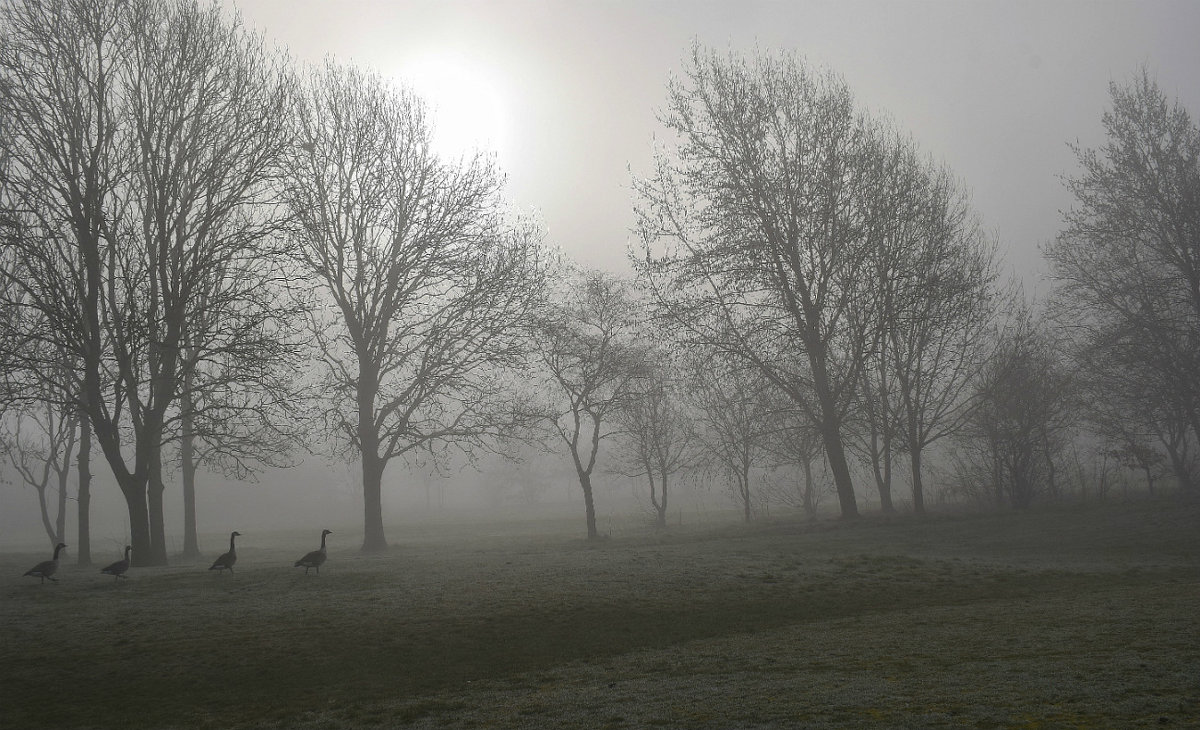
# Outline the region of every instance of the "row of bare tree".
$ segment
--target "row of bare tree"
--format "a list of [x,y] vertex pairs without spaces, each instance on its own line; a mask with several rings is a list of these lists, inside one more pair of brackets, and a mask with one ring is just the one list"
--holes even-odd
[[[6,0],[0,7],[0,333],[10,455],[40,492],[47,529],[60,538],[72,448],[78,456],[80,560],[88,561],[87,503],[94,441],[126,500],[136,563],[167,562],[163,492],[176,464],[183,479],[186,555],[196,555],[195,478],[201,464],[237,477],[260,465],[287,465],[311,448],[361,463],[366,551],[386,548],[382,501],[385,470],[393,461],[499,448],[505,440],[557,440],[571,455],[584,497],[589,537],[598,535],[592,482],[602,441],[619,434],[634,472],[647,476],[659,522],[665,520],[670,475],[708,455],[737,486],[750,515],[750,447],[784,443],[809,474],[819,448],[832,474],[842,516],[859,514],[851,465],[867,464],[884,510],[893,510],[893,465],[907,459],[914,510],[925,511],[924,454],[949,436],[962,441],[997,499],[1023,506],[1054,480],[1062,445],[1078,438],[1079,404],[1129,454],[1168,452],[1180,484],[1188,486],[1197,432],[1195,346],[1200,284],[1195,272],[1196,129],[1181,111],[1164,112],[1174,147],[1081,154],[1087,176],[1071,183],[1081,204],[1050,253],[1081,334],[1072,348],[1053,338],[1044,318],[1006,312],[994,242],[982,230],[962,183],[888,123],[861,111],[844,82],[785,55],[725,56],[696,46],[660,117],[667,131],[651,175],[636,181],[637,236],[629,251],[637,280],[573,270],[543,244],[538,228],[508,213],[501,196],[503,176],[486,154],[448,160],[432,153],[423,102],[375,73],[332,62],[302,70],[219,7],[190,0]],[[1161,98],[1148,80],[1128,99],[1117,89],[1109,137],[1145,134],[1145,127],[1123,118]],[[1149,167],[1165,176],[1153,191],[1116,184]],[[23,445],[32,423],[43,436],[41,477]],[[51,473],[59,478],[59,517],[52,527],[46,496]],[[1069,377],[1071,356],[1088,365]]]

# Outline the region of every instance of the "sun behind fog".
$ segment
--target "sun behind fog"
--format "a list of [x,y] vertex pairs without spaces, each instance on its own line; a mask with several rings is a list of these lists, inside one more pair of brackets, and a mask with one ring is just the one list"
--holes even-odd
[[400,67],[398,76],[428,103],[432,115],[434,152],[441,156],[455,158],[481,151],[494,153],[502,158],[509,134],[510,114],[500,79],[483,63],[456,53],[443,51],[425,53],[411,59]]

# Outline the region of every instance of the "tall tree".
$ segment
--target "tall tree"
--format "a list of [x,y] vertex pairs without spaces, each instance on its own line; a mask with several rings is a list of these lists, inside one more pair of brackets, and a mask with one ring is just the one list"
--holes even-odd
[[970,394],[971,379],[987,358],[997,302],[995,248],[983,234],[965,191],[948,170],[920,161],[911,153],[906,168],[901,171],[894,216],[889,217],[888,253],[881,256],[878,286],[880,326],[876,349],[879,368],[888,374],[889,390],[880,397],[888,403],[889,418],[910,462],[914,511],[924,514],[923,453],[929,446],[960,429],[973,404]]
[[[1098,149],[1075,148],[1081,171],[1065,181],[1077,202],[1064,216],[1064,229],[1045,250],[1057,285],[1056,308],[1077,328],[1082,361],[1114,365],[1088,371],[1105,397],[1141,404],[1133,410],[1146,424],[1148,433],[1159,433],[1160,447],[1178,455],[1200,439],[1200,129],[1186,108],[1168,98],[1145,70],[1127,85],[1110,84],[1111,107],[1102,118],[1108,141]],[[1196,481],[1190,459],[1173,459],[1177,480],[1186,491],[1193,491]],[[1190,432],[1178,442],[1180,417]]]
[[506,222],[500,196],[502,177],[491,159],[479,153],[461,161],[444,161],[432,152],[425,105],[409,91],[391,86],[379,76],[329,61],[307,78],[297,116],[297,139],[285,196],[293,218],[298,260],[324,290],[326,309],[314,316],[314,330],[326,370],[326,386],[331,399],[324,423],[361,462],[364,500],[364,551],[386,550],[382,508],[382,479],[388,462],[416,451],[485,446],[512,430],[520,412],[508,396],[505,377],[524,366],[524,325],[542,296],[543,256],[537,231]]
[[660,307],[695,342],[734,354],[755,366],[801,407],[812,406],[812,417],[820,431],[844,517],[856,517],[858,510],[845,450],[845,422],[859,385],[875,322],[870,271],[871,235],[885,181],[882,160],[887,149],[874,124],[857,110],[846,84],[831,74],[814,72],[791,56],[724,57],[696,46],[682,80],[672,82],[662,122],[674,136],[674,154],[660,153],[654,174],[637,183],[641,251],[635,258]]
[[584,497],[587,534],[589,539],[599,538],[592,479],[602,442],[619,431],[619,415],[636,395],[639,381],[646,375],[645,352],[635,341],[641,314],[627,282],[612,275],[597,271],[584,271],[569,278],[558,302],[548,305],[534,323],[534,337],[543,366],[551,381],[549,401],[543,405],[543,416],[553,432],[568,449]]
[[[181,357],[187,323],[195,318],[199,292],[229,277],[257,271],[263,260],[257,246],[272,229],[249,212],[271,198],[269,187],[283,145],[290,89],[272,52],[215,4],[204,7],[187,0],[85,0],[48,4],[19,0],[3,7],[7,39],[0,62],[4,105],[18,121],[8,142],[13,161],[5,189],[33,219],[42,235],[21,251],[26,301],[54,324],[48,337],[79,360],[83,390],[77,397],[58,389],[87,412],[93,433],[127,502],[136,564],[163,564],[166,560],[161,450],[186,366]],[[225,347],[250,346],[246,331],[225,329]]]

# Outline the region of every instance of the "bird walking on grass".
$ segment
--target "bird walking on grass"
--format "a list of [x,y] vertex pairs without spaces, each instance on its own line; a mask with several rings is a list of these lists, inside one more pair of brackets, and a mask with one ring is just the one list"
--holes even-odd
[[231,574],[233,571],[233,567],[237,559],[235,548],[235,538],[241,535],[238,531],[233,531],[230,537],[230,547],[228,551],[217,558],[209,569],[212,570],[228,570]]
[[114,579],[127,578],[125,574],[130,566],[130,562],[129,557],[131,549],[130,545],[124,546],[124,558],[105,567],[100,570],[101,574],[113,575]]
[[299,560],[295,562],[294,567],[305,567],[307,576],[309,568],[316,568],[318,576],[320,567],[325,562],[327,557],[326,548],[326,536],[333,533],[325,528],[321,535],[321,544],[319,549],[309,552]]
[[47,578],[57,583],[57,579],[52,577],[58,568],[60,551],[67,546],[60,542],[55,547],[52,559],[41,562],[36,565],[23,575],[28,576],[39,577],[42,585]]

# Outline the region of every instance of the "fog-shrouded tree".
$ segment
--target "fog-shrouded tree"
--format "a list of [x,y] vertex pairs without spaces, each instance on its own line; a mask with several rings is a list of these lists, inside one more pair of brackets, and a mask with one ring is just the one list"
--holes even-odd
[[[776,405],[769,411],[773,422],[769,427],[769,436],[765,441],[772,470],[782,471],[789,484],[770,489],[772,500],[799,506],[809,519],[817,517],[821,488],[813,465],[822,459],[823,453],[820,434],[814,426],[807,412],[799,408]],[[797,469],[802,480],[796,477]]]
[[[37,2],[15,0],[2,8],[5,43],[0,51],[1,105],[15,122],[4,144],[11,157],[3,191],[34,231],[17,255],[22,304],[46,317],[45,351],[68,351],[78,364],[68,383],[51,382],[62,400],[86,411],[93,435],[127,502],[135,565],[166,563],[166,540],[163,510],[162,452],[188,365],[183,356],[188,325],[202,315],[223,322],[236,321],[260,301],[244,297],[201,297],[231,279],[269,281],[273,254],[264,244],[277,225],[260,210],[274,198],[271,186],[286,139],[290,87],[278,56],[220,7],[183,0]],[[229,352],[253,349],[264,333],[225,325],[207,348]],[[27,372],[52,372],[31,358],[21,364]],[[250,314],[263,324],[272,318]]]
[[771,443],[777,432],[779,420],[779,389],[759,371],[736,358],[715,356],[700,358],[692,363],[689,396],[696,414],[696,438],[703,447],[708,472],[726,477],[746,522],[752,521],[754,504],[753,475],[756,469],[769,466],[771,461]]
[[686,386],[680,368],[666,347],[647,348],[645,376],[636,382],[627,404],[617,416],[623,432],[618,449],[618,457],[621,463],[614,471],[633,478],[646,478],[656,527],[666,527],[673,475],[697,465],[696,442],[693,430],[694,413],[687,407],[683,391]]
[[1054,495],[1058,490],[1057,463],[1064,452],[1077,417],[1073,384],[1066,367],[1062,344],[1054,341],[1045,325],[1027,306],[1020,309],[999,335],[999,342],[972,381],[978,402],[971,411],[968,426],[960,433],[986,462],[996,504],[1027,509],[1039,495]]
[[487,447],[520,425],[523,411],[514,401],[511,387],[525,362],[527,324],[542,298],[546,261],[537,229],[508,218],[500,196],[503,179],[491,158],[481,153],[454,160],[441,159],[431,148],[431,126],[424,103],[409,90],[391,85],[378,75],[330,61],[309,73],[303,84],[295,127],[296,140],[285,190],[299,262],[320,288],[313,328],[325,374],[323,388],[329,398],[322,422],[348,455],[361,461],[365,531],[363,551],[386,550],[382,503],[383,472],[393,459],[442,450]]
[[891,138],[857,108],[846,84],[834,74],[816,71],[790,55],[725,56],[696,46],[681,78],[670,83],[667,105],[660,118],[668,132],[653,172],[636,183],[640,250],[632,255],[661,312],[695,344],[735,355],[756,368],[809,414],[820,432],[844,518],[859,514],[846,453],[846,426],[878,324],[871,258],[888,208],[880,202],[891,194],[888,161]]
[[961,429],[973,406],[970,390],[971,380],[990,355],[991,335],[1000,298],[996,289],[997,269],[995,246],[982,231],[964,188],[946,169],[920,163],[904,176],[913,179],[912,187],[903,186],[895,225],[899,230],[893,248],[898,255],[888,257],[883,264],[886,273],[878,279],[880,328],[876,358],[889,379],[890,391],[881,397],[890,404],[888,410],[910,464],[914,512],[924,514],[923,454],[928,447]]
[[79,432],[79,414],[75,411],[62,412],[53,398],[38,402],[30,402],[10,414],[11,422],[0,434],[0,446],[7,454],[8,460],[25,485],[32,487],[37,495],[42,524],[51,546],[66,541],[66,525],[69,478]]
[[546,401],[535,406],[554,435],[568,449],[584,499],[588,539],[599,538],[592,478],[603,441],[621,431],[621,413],[640,399],[640,388],[648,373],[645,348],[637,340],[645,314],[628,282],[606,272],[592,270],[569,273],[554,301],[549,303],[533,323],[533,336],[544,372],[549,380]]
[[1094,397],[1111,401],[1091,408],[1103,431],[1114,432],[1111,416],[1121,419],[1120,412],[1139,423],[1145,439],[1170,454],[1175,478],[1185,491],[1195,491],[1196,477],[1188,451],[1195,451],[1200,435],[1200,129],[1188,109],[1168,98],[1146,70],[1128,82],[1110,84],[1111,106],[1101,119],[1108,139],[1100,148],[1074,147],[1080,170],[1065,181],[1076,202],[1064,215],[1064,228],[1045,250],[1056,286],[1054,302],[1059,316],[1071,324],[1081,362],[1094,364],[1085,371]]

